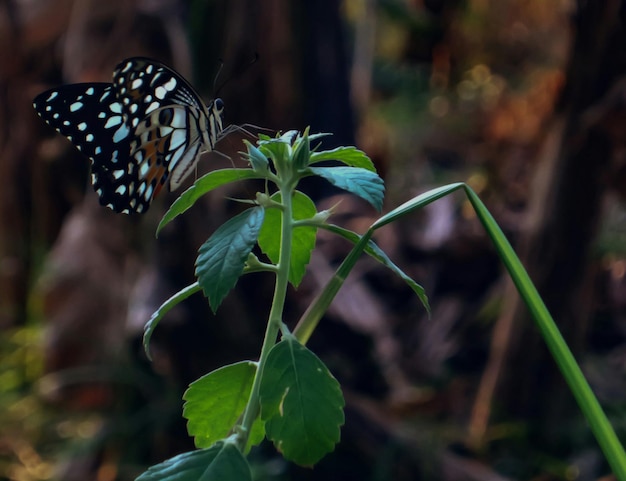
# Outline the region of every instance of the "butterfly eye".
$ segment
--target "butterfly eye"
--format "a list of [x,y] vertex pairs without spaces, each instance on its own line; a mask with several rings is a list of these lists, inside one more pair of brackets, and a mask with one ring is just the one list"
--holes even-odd
[[117,212],[145,212],[166,181],[170,178],[170,187],[175,188],[192,172],[201,151],[211,151],[223,132],[221,117],[224,106],[222,99],[216,99],[209,110],[189,83],[179,74],[161,63],[143,58],[131,58],[120,63],[115,70],[112,83],[91,83],[66,85],[43,93],[36,97],[33,104],[37,112],[47,123],[69,139],[73,145],[91,160],[93,185],[101,203]]

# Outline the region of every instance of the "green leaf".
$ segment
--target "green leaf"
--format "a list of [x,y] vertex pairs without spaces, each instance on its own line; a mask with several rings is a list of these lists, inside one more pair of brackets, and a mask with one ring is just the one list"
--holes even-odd
[[[309,141],[312,142],[320,138],[334,135],[331,133],[316,133],[314,134],[309,134]],[[308,126],[307,129],[309,128]]]
[[[400,277],[413,290],[420,300],[430,316],[430,308],[427,295],[424,288],[405,273],[397,266],[377,244],[370,240],[364,250],[370,256],[388,268]],[[361,237],[357,234],[351,231],[332,224],[325,224],[320,227],[341,236],[354,244],[358,243]]]
[[157,228],[156,235],[170,222],[175,218],[190,208],[201,196],[218,187],[238,180],[262,178],[259,173],[251,169],[223,169],[210,172],[200,178],[189,188],[178,197],[165,214]]
[[[185,401],[183,415],[188,421],[187,426],[189,434],[194,437],[195,447],[206,448],[229,435],[246,407],[257,368],[256,363],[249,361],[244,361],[220,368],[192,382],[182,397]],[[252,434],[249,440],[249,446],[258,444],[262,441],[264,434],[262,422],[258,420],[258,426],[253,427]]]
[[306,132],[304,136],[298,139],[294,145],[293,160],[294,169],[299,170],[304,168],[308,165],[310,156],[310,145],[309,138]]
[[290,144],[286,142],[281,138],[275,138],[267,141],[260,141],[258,144],[258,150],[265,156],[271,159],[275,164],[280,161],[289,157],[291,148]]
[[232,443],[218,442],[210,448],[183,453],[151,467],[134,481],[251,481],[252,477],[249,465],[239,450]]
[[362,198],[367,201],[379,211],[381,210],[384,196],[384,184],[382,179],[375,173],[363,168],[349,167],[312,167],[308,169],[315,175],[321,176],[337,187],[348,191]]
[[232,218],[215,231],[211,237],[200,247],[198,257],[196,261],[196,275],[205,295],[208,299],[214,313],[228,292],[234,287],[244,268],[248,255],[256,243],[263,220],[264,214],[264,208],[256,207],[247,210]]
[[[362,151],[353,146],[349,147],[339,147],[332,150],[314,152],[311,154],[309,164],[312,164],[323,161],[334,160],[339,161],[349,166],[354,167],[362,168],[372,172],[377,172],[370,158]],[[313,139],[313,135],[309,138]]]
[[[295,288],[299,285],[306,271],[306,267],[310,261],[311,253],[315,246],[317,227],[313,226],[298,226],[293,229],[293,238],[289,274],[289,281]],[[277,263],[279,259],[282,227],[281,223],[282,213],[277,209],[267,209],[264,222],[258,240],[259,245],[263,251],[273,263]],[[292,202],[294,220],[309,219],[317,213],[315,205],[309,197],[301,192],[295,190]],[[275,193],[271,198],[277,202],[281,201],[281,193]]]
[[165,315],[168,312],[181,302],[193,294],[201,290],[200,285],[196,282],[176,293],[160,306],[152,315],[150,319],[146,324],[144,328],[143,344],[147,357],[151,360],[149,345],[151,337],[159,322]]
[[268,170],[269,163],[267,157],[256,147],[246,140],[243,141],[247,148],[246,156],[252,166],[254,171],[264,173]]
[[311,466],[332,450],[340,438],[340,427],[345,422],[343,408],[345,404],[339,384],[317,356],[290,336],[273,347],[268,356],[264,369],[260,389],[261,418],[265,421],[266,432],[268,437],[285,458],[303,466]]

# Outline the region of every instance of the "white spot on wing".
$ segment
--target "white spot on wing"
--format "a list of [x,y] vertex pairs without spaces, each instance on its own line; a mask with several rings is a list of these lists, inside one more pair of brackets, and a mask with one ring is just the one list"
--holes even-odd
[[175,78],[173,76],[169,81],[164,84],[164,86],[167,90],[171,92],[172,91],[176,88],[177,82]]
[[121,125],[120,128],[118,128],[113,137],[113,141],[116,143],[120,142],[122,140],[128,136],[129,130],[125,125]]
[[104,127],[107,129],[111,128],[118,125],[122,123],[122,117],[120,116],[111,116],[106,122]]
[[150,104],[146,110],[146,115],[157,109],[160,105],[159,103],[155,101]]
[[167,94],[168,92],[166,88],[162,86],[160,86],[156,88],[154,92],[156,97],[161,100],[163,100]]

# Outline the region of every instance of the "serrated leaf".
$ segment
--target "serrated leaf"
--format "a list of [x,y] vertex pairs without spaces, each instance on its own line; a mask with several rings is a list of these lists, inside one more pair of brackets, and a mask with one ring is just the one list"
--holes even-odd
[[285,458],[303,466],[311,466],[332,450],[340,438],[340,427],[345,421],[343,410],[345,403],[339,384],[319,358],[294,338],[289,337],[274,346],[268,356],[264,369],[260,389],[261,418],[265,421],[266,435]]
[[249,465],[239,450],[232,443],[218,442],[210,448],[183,453],[151,467],[134,481],[251,481],[252,477]]
[[[377,244],[370,240],[364,250],[366,253],[398,275],[413,290],[420,300],[430,316],[430,308],[427,295],[424,288],[405,273],[397,266]],[[354,232],[332,224],[323,224],[321,227],[342,237],[355,244],[360,240],[360,236]]]
[[[317,227],[313,226],[300,226],[293,229],[293,238],[289,274],[289,281],[295,288],[299,285],[306,271],[306,267],[310,261],[311,253],[315,246]],[[264,222],[259,235],[258,242],[260,247],[273,263],[278,263],[279,259],[282,228],[281,220],[283,214],[277,209],[267,209]],[[293,219],[298,220],[309,219],[317,213],[315,205],[307,195],[296,190],[292,199]],[[277,202],[281,201],[281,193],[275,193],[271,198]]]
[[362,198],[368,202],[379,211],[381,210],[384,197],[384,182],[376,173],[363,168],[349,167],[312,167],[308,169],[314,174],[324,178],[337,187],[348,191]]
[[[349,147],[340,147],[330,150],[315,152],[311,153],[309,164],[312,164],[323,161],[334,160],[339,161],[349,166],[354,167],[362,168],[372,172],[377,172],[370,158],[362,151],[353,146]],[[310,137],[312,140],[313,136]]]
[[[255,363],[248,361],[244,361],[220,368],[192,382],[182,397],[185,401],[182,416],[188,420],[187,425],[188,432],[194,439],[196,447],[205,448],[228,436],[239,419],[245,408],[249,398],[252,385],[257,368]],[[253,427],[248,445],[252,446],[260,443],[264,437],[263,423],[258,419],[258,425]]]
[[200,247],[198,257],[196,261],[196,275],[211,308],[215,312],[228,292],[234,287],[244,268],[245,262],[257,240],[264,216],[264,209],[259,206],[246,210],[228,221],[215,231],[211,237]]
[[221,169],[209,173],[196,180],[193,185],[181,194],[172,204],[161,220],[157,228],[156,235],[170,222],[179,215],[183,213],[195,204],[200,197],[220,186],[239,180],[263,178],[260,174],[251,169]]
[[257,148],[248,141],[244,140],[247,150],[246,156],[252,166],[254,171],[259,172],[266,172],[268,168],[269,163],[267,157]]
[[200,285],[196,282],[176,293],[166,301],[154,312],[149,320],[144,327],[143,345],[148,359],[151,359],[149,348],[150,339],[159,322],[165,315],[168,312],[181,302],[193,294],[201,290]]

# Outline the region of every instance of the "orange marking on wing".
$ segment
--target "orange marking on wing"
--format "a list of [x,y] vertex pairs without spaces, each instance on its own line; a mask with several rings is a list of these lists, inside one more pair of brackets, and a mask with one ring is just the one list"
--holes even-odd
[[147,172],[143,179],[147,184],[154,184],[154,192],[152,196],[154,198],[159,194],[165,182],[164,180],[167,170],[165,166],[157,161],[160,155],[161,157],[164,147],[165,149],[166,138],[157,138],[141,145],[141,149],[144,154],[144,158],[143,163],[147,162],[149,167]]

